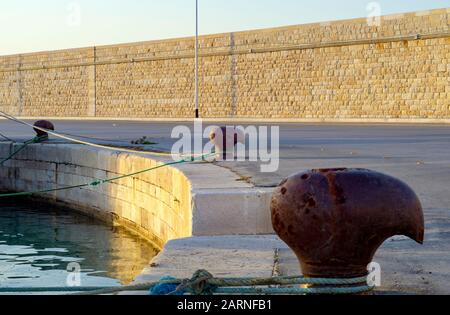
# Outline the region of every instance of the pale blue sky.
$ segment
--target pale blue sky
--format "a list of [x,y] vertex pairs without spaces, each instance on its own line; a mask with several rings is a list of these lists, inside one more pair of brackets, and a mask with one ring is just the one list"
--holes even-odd
[[[36,51],[109,44],[188,36],[193,35],[195,31],[195,0],[0,0],[0,55]],[[279,26],[368,16],[368,6],[373,0],[245,0],[199,0],[200,4],[200,34],[208,34]],[[421,10],[450,7],[450,0],[379,0],[382,15]],[[77,6],[72,4],[77,4],[80,9],[80,19],[77,19]]]

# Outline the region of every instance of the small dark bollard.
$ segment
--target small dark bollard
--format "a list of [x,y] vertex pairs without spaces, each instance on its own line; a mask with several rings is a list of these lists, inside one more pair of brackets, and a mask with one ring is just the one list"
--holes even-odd
[[[54,131],[55,129],[53,124],[49,121],[44,120],[40,120],[40,121],[35,122],[34,126],[37,127],[48,130]],[[34,128],[34,130],[36,133],[38,137],[44,138],[48,139],[48,133],[38,129]]]
[[287,243],[299,259],[304,276],[315,278],[344,278],[363,277],[368,274],[367,267],[371,262],[377,250],[386,239],[396,235],[404,235],[422,244],[424,239],[424,219],[421,203],[412,189],[402,182],[392,177],[364,169],[326,169],[311,171],[294,175],[283,181],[274,193],[271,206],[273,226],[280,238]]

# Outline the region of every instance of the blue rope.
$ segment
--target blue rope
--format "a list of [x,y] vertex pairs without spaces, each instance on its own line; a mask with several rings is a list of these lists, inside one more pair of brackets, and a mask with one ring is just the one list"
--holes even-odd
[[[155,285],[152,289],[151,287],[150,292],[149,290],[150,295],[168,295],[177,290],[178,286],[178,284],[163,283]],[[165,277],[161,278],[160,282],[176,280],[175,278],[171,277]],[[181,293],[175,295],[183,295],[186,293],[184,292],[179,292]]]
[[[215,278],[208,272],[204,270],[198,270],[191,279],[182,281],[177,288],[174,283],[160,283],[157,290],[151,289],[149,295],[182,295],[186,294],[199,295],[230,294],[278,294],[295,295],[318,294],[353,294],[371,291],[374,287],[362,284],[367,282],[367,278],[362,277],[346,279],[312,278],[298,277],[256,278],[230,278],[219,279]],[[299,285],[303,284],[316,285],[324,285],[324,287],[310,288],[294,288],[290,287],[268,288],[262,288],[257,286],[268,285]],[[175,280],[172,278],[164,278],[160,281]]]

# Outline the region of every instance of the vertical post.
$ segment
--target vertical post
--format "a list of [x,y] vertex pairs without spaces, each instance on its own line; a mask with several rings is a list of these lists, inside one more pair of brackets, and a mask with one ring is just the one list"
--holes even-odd
[[196,29],[195,50],[195,100],[195,118],[199,118],[199,55],[198,57],[199,51],[199,45],[198,41],[199,31],[199,24],[198,20],[199,16],[198,11],[198,0],[196,0]]
[[97,48],[98,47],[94,46],[94,117],[98,116],[97,115]]
[[23,115],[24,107],[23,85],[23,77],[22,73],[23,61],[23,54],[19,55],[19,59],[17,77],[17,85],[18,99],[17,116],[19,116],[19,117]]
[[86,115],[89,117],[96,117],[97,108],[96,110],[97,102],[97,84],[96,53],[96,48],[95,45],[92,49],[92,60],[93,60],[91,64],[86,66],[86,70],[88,73],[88,98],[87,111]]

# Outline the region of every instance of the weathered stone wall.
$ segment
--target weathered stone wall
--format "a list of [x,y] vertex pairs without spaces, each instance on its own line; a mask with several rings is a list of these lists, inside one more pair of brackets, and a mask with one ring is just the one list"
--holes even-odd
[[[200,40],[200,111],[203,118],[373,119],[450,119],[450,9],[437,10],[382,17],[380,26],[369,26],[366,19],[360,19],[285,27],[281,28],[203,36]],[[185,118],[192,117],[194,105],[194,38],[178,39],[0,57],[0,109],[14,115],[39,117]]]
[[86,66],[68,67],[58,68],[69,63],[80,63],[92,61],[92,49],[78,49],[72,50],[51,52],[0,57],[0,103],[5,104],[2,109],[13,115],[38,117],[42,115],[63,116],[86,116],[89,111],[90,82],[89,71],[92,67]]

